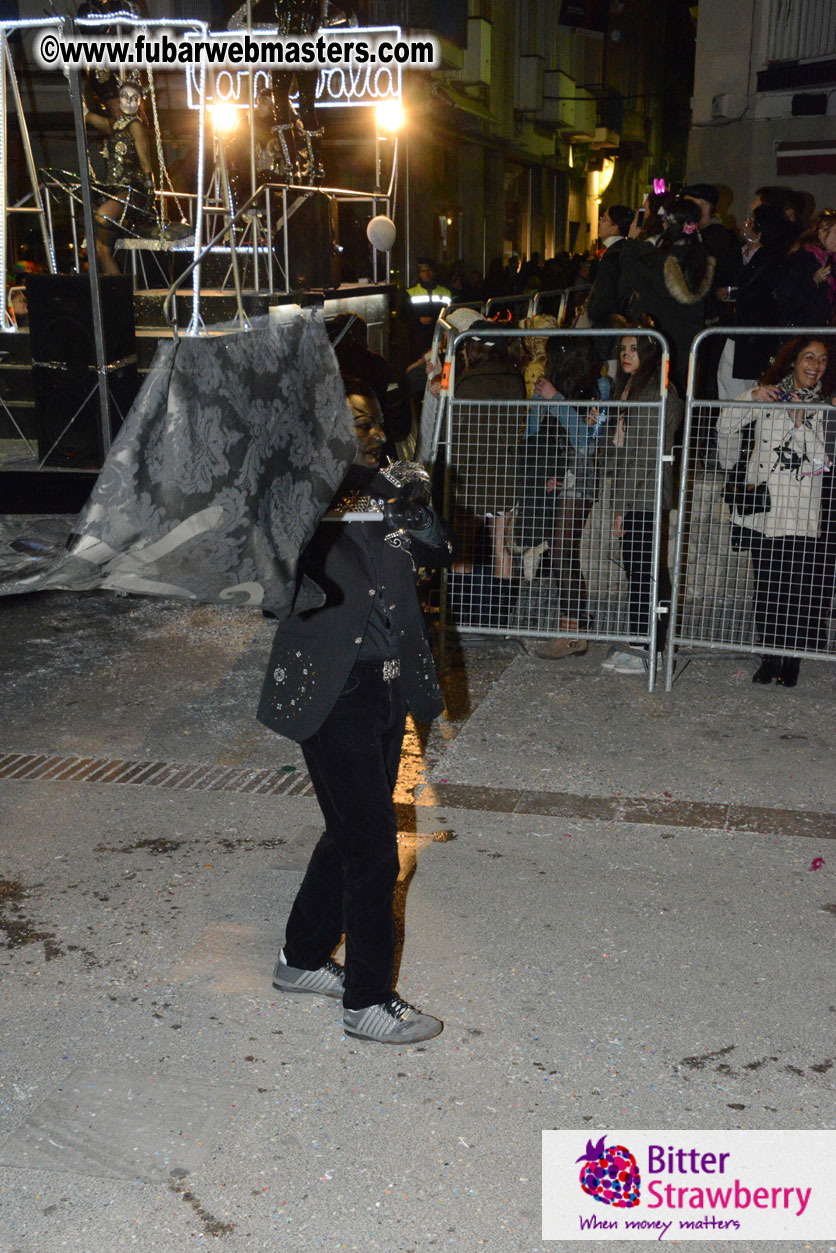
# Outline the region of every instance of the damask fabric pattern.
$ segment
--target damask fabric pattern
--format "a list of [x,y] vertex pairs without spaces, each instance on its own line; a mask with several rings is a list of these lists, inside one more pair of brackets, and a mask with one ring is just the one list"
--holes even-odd
[[18,593],[52,589],[88,590],[93,588],[262,606],[283,617],[292,602],[298,556],[314,532],[355,454],[354,428],[337,365],[323,325],[316,315],[303,315],[286,325],[270,326],[267,318],[255,319],[251,332],[161,342],[147,379],[114,443],[88,502],[77,521],[71,549],[29,573],[18,571],[0,585],[0,593]]

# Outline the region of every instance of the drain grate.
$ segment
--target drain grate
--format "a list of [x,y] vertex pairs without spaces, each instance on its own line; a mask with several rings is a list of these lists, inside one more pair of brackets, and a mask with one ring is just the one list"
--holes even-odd
[[0,779],[35,781],[129,784],[197,791],[218,791],[275,796],[314,796],[313,786],[308,774],[295,768],[257,770],[233,767],[86,757],[8,753],[0,750]]

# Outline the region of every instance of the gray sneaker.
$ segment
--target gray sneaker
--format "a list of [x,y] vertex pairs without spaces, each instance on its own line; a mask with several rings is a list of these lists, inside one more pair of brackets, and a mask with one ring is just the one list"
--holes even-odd
[[273,975],[272,983],[275,988],[288,992],[318,994],[342,1000],[344,990],[344,970],[340,964],[329,958],[324,965],[314,970],[307,970],[290,966],[285,960],[284,949],[281,949]]
[[648,673],[648,663],[646,655],[642,655],[628,651],[616,655],[612,671],[616,674],[624,675],[643,676]]
[[620,674],[632,674],[639,675],[647,673],[646,654],[632,649],[623,649],[610,652],[601,665],[601,670],[614,672]]
[[405,1045],[433,1038],[443,1030],[443,1022],[418,1010],[393,994],[387,1001],[357,1010],[344,1010],[343,1021],[345,1034],[356,1038],[394,1045]]

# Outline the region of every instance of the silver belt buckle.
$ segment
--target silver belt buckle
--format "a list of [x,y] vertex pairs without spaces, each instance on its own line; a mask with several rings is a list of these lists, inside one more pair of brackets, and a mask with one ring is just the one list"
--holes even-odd
[[385,682],[391,682],[400,675],[400,660],[398,658],[384,660],[382,664],[382,677]]

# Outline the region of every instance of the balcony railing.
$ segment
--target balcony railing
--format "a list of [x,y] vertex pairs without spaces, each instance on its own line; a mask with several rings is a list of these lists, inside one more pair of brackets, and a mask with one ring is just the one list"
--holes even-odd
[[836,55],[836,5],[833,0],[768,0],[766,18],[767,42],[765,63],[809,60]]

